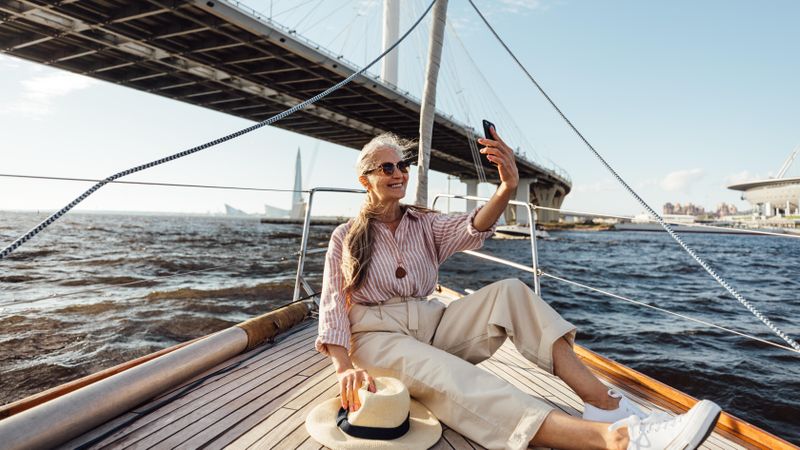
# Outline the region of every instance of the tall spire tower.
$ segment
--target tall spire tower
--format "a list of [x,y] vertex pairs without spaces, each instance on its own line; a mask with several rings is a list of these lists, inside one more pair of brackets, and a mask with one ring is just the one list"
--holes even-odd
[[295,173],[294,188],[291,213],[290,214],[290,218],[295,219],[304,219],[306,204],[300,191],[302,190],[301,161],[301,157],[300,148],[298,147],[296,158]]

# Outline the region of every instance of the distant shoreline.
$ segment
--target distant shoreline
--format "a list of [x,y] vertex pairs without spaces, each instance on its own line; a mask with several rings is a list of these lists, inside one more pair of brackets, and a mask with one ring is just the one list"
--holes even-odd
[[538,227],[545,231],[585,231],[589,232],[604,231],[613,231],[613,224],[597,224],[567,223],[551,223],[549,224],[539,224]]

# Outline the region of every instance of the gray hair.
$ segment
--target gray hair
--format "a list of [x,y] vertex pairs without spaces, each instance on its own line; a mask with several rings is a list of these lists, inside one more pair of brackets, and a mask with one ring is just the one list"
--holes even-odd
[[[373,238],[370,222],[384,211],[384,206],[379,204],[368,194],[358,215],[354,218],[344,239],[342,261],[340,266],[343,276],[345,297],[347,305],[351,304],[352,293],[363,285],[369,267],[371,262]],[[417,146],[415,141],[402,138],[393,133],[387,132],[376,136],[363,147],[356,162],[356,168],[358,175],[362,175],[378,162],[374,160],[374,155],[377,150],[384,148],[392,148],[402,159],[409,156],[408,150]],[[420,211],[428,212],[431,210],[410,205],[401,205],[401,207],[414,209]]]
[[390,132],[386,132],[376,136],[363,147],[358,157],[356,164],[356,168],[358,175],[362,175],[365,171],[370,169],[372,164],[376,163],[373,156],[376,151],[382,148],[392,148],[402,159],[410,155],[409,150],[416,147],[418,145],[416,141],[402,138],[395,134]]

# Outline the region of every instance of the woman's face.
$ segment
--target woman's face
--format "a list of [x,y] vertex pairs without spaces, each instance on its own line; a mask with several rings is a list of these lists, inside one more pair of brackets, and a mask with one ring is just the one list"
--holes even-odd
[[[396,166],[402,159],[401,155],[394,149],[389,147],[384,147],[375,151],[372,158],[372,162],[367,168],[370,172],[362,177],[362,184],[366,181],[366,187],[375,195],[380,203],[386,203],[394,201],[398,201],[404,197],[409,176],[408,173],[401,172]],[[385,163],[394,163],[394,169],[391,175],[387,175],[380,166]]]

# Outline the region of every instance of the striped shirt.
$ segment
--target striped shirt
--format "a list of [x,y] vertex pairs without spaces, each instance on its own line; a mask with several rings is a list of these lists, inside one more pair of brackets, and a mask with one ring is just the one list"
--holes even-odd
[[[407,207],[394,234],[386,224],[373,220],[373,246],[371,262],[362,287],[352,293],[351,302],[363,304],[376,304],[396,296],[413,297],[425,297],[433,293],[437,283],[439,266],[449,257],[457,252],[481,247],[485,239],[493,234],[495,226],[488,230],[481,232],[474,228],[472,222],[480,207],[469,213],[454,215],[420,212]],[[351,221],[337,227],[332,234],[326,256],[319,310],[319,328],[315,346],[318,351],[327,354],[326,344],[338,345],[350,349],[350,328],[344,291],[344,280],[341,269],[344,239],[351,225]],[[403,267],[407,274],[402,278],[396,278],[397,267]]]

